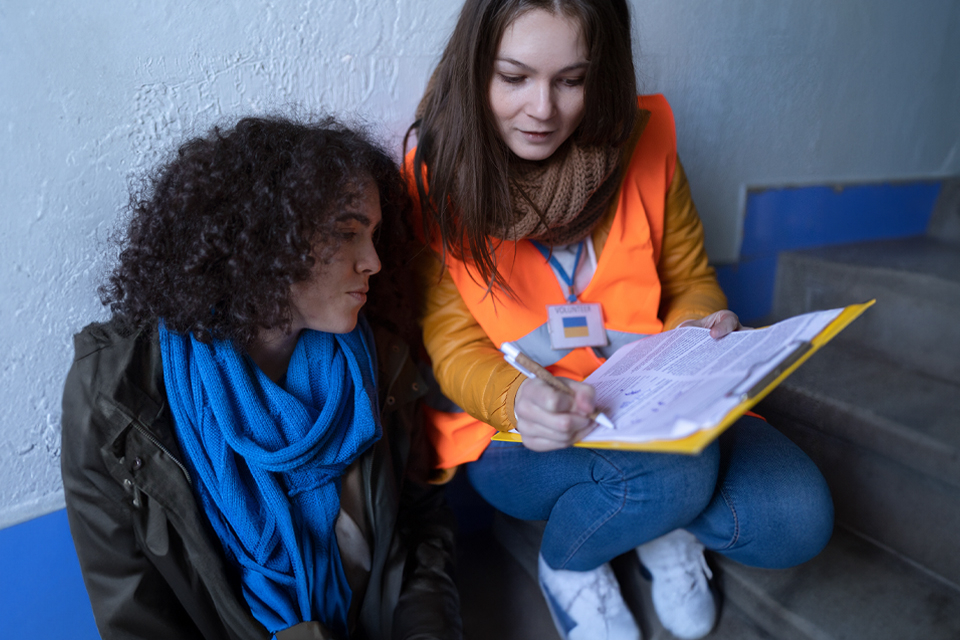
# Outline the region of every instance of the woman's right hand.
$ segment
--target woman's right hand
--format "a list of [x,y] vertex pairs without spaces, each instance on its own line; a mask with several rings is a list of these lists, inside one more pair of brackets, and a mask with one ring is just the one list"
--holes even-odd
[[596,423],[588,417],[595,407],[595,391],[591,385],[566,379],[563,381],[574,391],[574,395],[564,394],[552,388],[541,380],[533,378],[524,380],[518,389],[514,404],[517,421],[517,430],[521,433],[523,446],[535,451],[549,451],[569,447],[583,438],[596,427]]

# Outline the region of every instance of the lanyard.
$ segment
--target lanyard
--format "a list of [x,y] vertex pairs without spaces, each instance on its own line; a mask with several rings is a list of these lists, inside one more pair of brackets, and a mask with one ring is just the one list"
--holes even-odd
[[548,248],[536,241],[531,241],[532,243],[556,271],[558,275],[567,286],[569,293],[566,300],[570,303],[577,302],[577,296],[575,292],[574,280],[583,252],[585,241],[581,241],[578,245],[577,251],[572,271],[569,275],[557,259]]

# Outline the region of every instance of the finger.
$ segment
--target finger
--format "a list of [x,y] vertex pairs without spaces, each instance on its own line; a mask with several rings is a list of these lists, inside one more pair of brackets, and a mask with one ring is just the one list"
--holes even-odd
[[581,415],[586,416],[590,414],[596,408],[595,388],[591,385],[585,383],[569,380],[565,380],[570,388],[574,391],[573,401],[570,410]]
[[554,413],[546,411],[535,405],[531,405],[518,414],[517,430],[521,433],[524,441],[538,439],[552,443],[552,448],[558,448],[568,446],[585,436],[593,427],[592,421],[588,417],[573,413]]
[[535,429],[532,433],[529,429],[524,429],[525,433],[521,432],[522,437],[522,443],[528,448],[535,451],[550,451],[569,447],[581,440],[597,426],[595,423],[590,422],[584,428],[564,434],[548,430],[539,431]]
[[552,413],[560,413],[570,411],[574,403],[575,396],[560,392],[539,379],[528,379],[521,384],[516,397],[515,406],[519,416],[521,409],[534,405]]
[[546,411],[539,407],[533,406],[522,414],[518,413],[518,430],[522,433],[527,432],[533,435],[540,435],[560,441],[568,439],[592,425],[592,420],[586,416],[571,412],[557,413]]
[[740,328],[739,320],[736,314],[728,310],[723,310],[711,315],[703,320],[710,322],[704,325],[710,327],[710,334],[712,338],[719,339]]
[[530,449],[540,451],[552,450],[567,447],[580,440],[597,426],[586,416],[593,411],[595,392],[592,386],[570,380],[563,380],[568,384],[573,395],[558,392],[539,379],[531,379],[523,382],[518,389],[514,404],[518,430],[522,435],[524,444]]
[[539,380],[531,380],[520,385],[515,402],[515,412],[518,418],[524,418],[536,421],[543,421],[544,413],[561,415],[569,413],[587,416],[595,410],[595,390],[591,385],[567,379],[563,379],[573,393],[573,395],[558,392],[548,385]]

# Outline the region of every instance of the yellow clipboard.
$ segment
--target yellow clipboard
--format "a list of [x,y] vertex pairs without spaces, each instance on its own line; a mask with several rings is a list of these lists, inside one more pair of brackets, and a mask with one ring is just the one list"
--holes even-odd
[[[875,303],[875,299],[864,303],[849,305],[829,324],[808,342],[804,342],[786,356],[775,369],[756,385],[744,393],[744,399],[726,414],[716,426],[700,430],[686,437],[670,440],[656,440],[638,443],[612,440],[608,441],[593,441],[586,443],[578,443],[573,446],[589,448],[697,454],[701,451],[737,420],[759,402],[823,346],[829,342],[867,309]],[[491,438],[497,441],[522,442],[521,434],[514,432],[499,432]]]

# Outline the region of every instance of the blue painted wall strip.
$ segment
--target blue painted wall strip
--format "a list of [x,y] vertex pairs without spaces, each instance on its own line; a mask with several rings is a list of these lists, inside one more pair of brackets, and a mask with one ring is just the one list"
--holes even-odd
[[925,233],[942,183],[938,181],[919,181],[907,183],[886,183],[838,187],[818,186],[755,190],[748,191],[740,263],[718,267],[718,278],[729,300],[729,306],[749,324],[765,317],[771,312],[776,274],[777,254],[782,251],[856,242],[912,236]]
[[37,640],[98,640],[98,636],[69,529],[65,509],[0,531],[0,615],[3,638],[29,638]]

